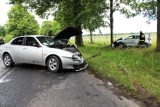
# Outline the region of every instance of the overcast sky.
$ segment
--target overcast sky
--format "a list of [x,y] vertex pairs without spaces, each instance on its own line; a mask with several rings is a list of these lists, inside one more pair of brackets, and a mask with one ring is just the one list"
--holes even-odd
[[[156,19],[155,21],[151,21],[151,23],[149,24],[146,23],[147,19],[142,16],[137,16],[133,18],[128,19],[123,15],[122,15],[117,12],[117,13],[114,14],[114,33],[126,33],[139,32],[140,30],[144,32],[156,32],[156,28],[157,24],[156,23]],[[8,0],[0,0],[0,25],[2,25],[6,24],[8,19],[7,12],[10,10],[11,6],[12,5],[7,4]],[[101,28],[101,30],[103,34],[105,33],[109,33],[109,28]],[[36,15],[36,19],[40,24],[46,19],[41,19],[37,16]],[[87,33],[85,30],[84,33]],[[94,32],[97,33],[98,33],[98,31]],[[51,18],[50,19],[51,21]]]

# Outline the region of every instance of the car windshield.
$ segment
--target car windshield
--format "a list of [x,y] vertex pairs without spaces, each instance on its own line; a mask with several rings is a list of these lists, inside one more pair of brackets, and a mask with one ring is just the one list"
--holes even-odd
[[63,39],[61,40],[55,40],[51,37],[37,37],[37,38],[41,43],[42,44],[46,46],[59,45],[66,45],[68,41],[68,40]]

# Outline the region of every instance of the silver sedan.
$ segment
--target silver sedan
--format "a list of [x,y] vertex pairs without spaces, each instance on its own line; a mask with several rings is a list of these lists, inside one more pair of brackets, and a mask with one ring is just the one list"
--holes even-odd
[[57,72],[61,69],[75,69],[77,72],[86,68],[88,64],[85,62],[81,54],[75,46],[73,44],[72,46],[67,44],[68,40],[68,38],[66,41],[66,38],[62,39],[57,39],[47,36],[41,36],[33,35],[31,36],[20,36],[13,39],[8,43],[0,46],[0,56],[2,59],[6,67],[11,67],[16,63],[20,63],[35,64],[39,65],[46,66],[48,67],[49,71],[56,72]]

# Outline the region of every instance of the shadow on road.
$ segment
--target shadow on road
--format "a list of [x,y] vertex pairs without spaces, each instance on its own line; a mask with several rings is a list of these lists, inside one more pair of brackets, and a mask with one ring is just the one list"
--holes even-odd
[[[28,64],[17,64],[13,67],[17,67],[15,68],[31,71],[29,70],[36,71],[42,71],[48,73],[46,72],[51,73],[53,72],[50,72],[47,68],[47,67],[42,66],[38,65]],[[62,74],[75,73],[84,72],[85,70],[77,72],[75,70],[69,69],[62,69],[62,70],[56,73],[57,74]]]

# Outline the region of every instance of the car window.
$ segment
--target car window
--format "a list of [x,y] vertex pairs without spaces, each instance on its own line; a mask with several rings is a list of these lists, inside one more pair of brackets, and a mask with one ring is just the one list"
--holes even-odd
[[44,37],[37,37],[37,38],[40,42],[42,44],[47,46],[52,45],[54,44],[53,39],[52,37],[46,37],[42,36]]
[[37,38],[40,42],[42,44],[46,46],[50,46],[54,45],[58,46],[56,45],[67,45],[68,41],[67,39],[55,40],[51,37],[46,37],[42,36],[44,37],[37,37]]
[[39,45],[35,38],[31,37],[27,37],[26,40],[26,45],[29,46],[38,46]]
[[136,39],[139,39],[140,37],[141,36],[136,36]]
[[133,37],[131,36],[129,36],[128,39],[133,39]]
[[17,38],[10,43],[13,45],[22,45],[24,37],[21,37]]

